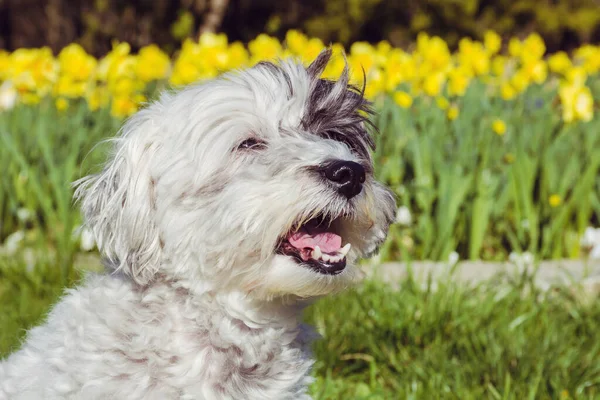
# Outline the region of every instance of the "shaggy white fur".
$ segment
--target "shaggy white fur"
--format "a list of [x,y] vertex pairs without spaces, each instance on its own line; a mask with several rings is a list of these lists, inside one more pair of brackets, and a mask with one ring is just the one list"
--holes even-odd
[[338,291],[358,281],[362,274],[355,265],[357,258],[371,255],[384,240],[396,209],[393,194],[373,179],[368,117],[371,107],[359,91],[349,85],[347,69],[336,82],[319,79],[332,53],[325,51],[307,69],[297,62],[263,63],[175,93],[168,93],[131,118],[114,141],[114,152],[102,172],[79,181],[77,193],[87,222],[107,263],[107,274],[89,276],[83,285],[69,291],[50,313],[45,324],[30,331],[22,348],[0,364],[0,399],[308,399],[311,331],[298,322],[303,308],[314,298]]

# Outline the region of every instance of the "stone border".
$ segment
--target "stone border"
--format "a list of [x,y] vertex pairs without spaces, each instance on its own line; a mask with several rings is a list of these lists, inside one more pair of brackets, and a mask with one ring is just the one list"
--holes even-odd
[[454,265],[442,262],[391,262],[366,266],[365,271],[368,277],[381,280],[393,285],[411,275],[418,282],[426,284],[430,278],[432,282],[444,281],[472,285],[496,279],[514,277],[526,274],[532,276],[534,285],[543,290],[547,290],[555,286],[574,286],[579,285],[586,294],[600,295],[600,260],[557,260],[555,261],[545,261],[535,264],[500,262],[464,261]]

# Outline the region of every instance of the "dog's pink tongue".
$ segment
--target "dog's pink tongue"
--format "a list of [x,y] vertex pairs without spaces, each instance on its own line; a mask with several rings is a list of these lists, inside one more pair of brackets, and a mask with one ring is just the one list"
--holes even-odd
[[304,230],[301,230],[290,235],[288,238],[289,243],[296,248],[300,249],[307,248],[313,249],[317,246],[325,253],[334,253],[340,250],[342,240],[340,236],[330,232],[320,232],[312,235]]

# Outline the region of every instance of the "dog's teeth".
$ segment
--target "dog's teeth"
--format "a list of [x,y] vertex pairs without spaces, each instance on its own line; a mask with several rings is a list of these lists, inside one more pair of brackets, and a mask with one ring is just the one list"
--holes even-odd
[[342,257],[346,257],[351,247],[351,244],[349,243],[348,242],[345,246],[340,249],[338,253],[342,255]]
[[321,257],[323,261],[329,262],[331,258],[328,254],[323,254],[322,257]]
[[312,252],[312,257],[317,260],[321,258],[322,256],[323,255],[319,246],[315,246],[314,250]]

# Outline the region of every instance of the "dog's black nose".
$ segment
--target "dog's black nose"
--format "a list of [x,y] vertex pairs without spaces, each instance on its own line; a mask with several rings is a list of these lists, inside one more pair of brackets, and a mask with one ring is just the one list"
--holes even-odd
[[350,199],[360,193],[362,189],[362,185],[365,181],[365,168],[356,162],[337,160],[339,161],[334,161],[324,166],[323,171],[324,176],[330,181],[336,184],[338,192],[347,198]]

